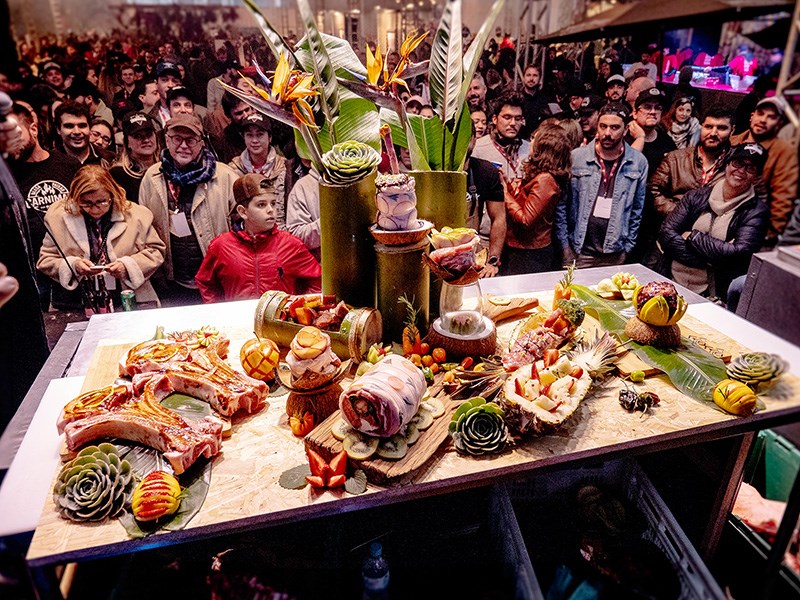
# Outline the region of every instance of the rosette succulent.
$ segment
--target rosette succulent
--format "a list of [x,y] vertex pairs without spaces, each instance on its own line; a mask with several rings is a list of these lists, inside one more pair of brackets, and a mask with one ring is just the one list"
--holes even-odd
[[672,283],[663,281],[661,282],[651,282],[643,286],[637,287],[633,295],[633,305],[636,309],[638,318],[645,323],[656,326],[668,326],[675,325],[685,313],[688,306],[682,296],[680,296]]
[[778,355],[760,352],[753,352],[740,355],[731,360],[727,368],[727,374],[729,378],[739,381],[754,387],[762,383],[766,383],[776,378],[786,371],[788,364]]
[[356,141],[347,141],[333,145],[331,150],[323,154],[322,161],[326,170],[325,177],[326,183],[340,185],[346,185],[354,183],[362,179],[375,169],[381,160],[380,154],[370,146],[364,143]]
[[498,404],[491,402],[486,402],[485,398],[477,397],[464,402],[455,412],[449,426],[449,430],[456,448],[460,452],[475,455],[480,455],[498,452],[502,451],[510,438],[503,411]]
[[62,517],[77,521],[97,521],[116,516],[122,511],[129,493],[133,485],[133,473],[127,460],[120,459],[113,444],[103,443],[98,446],[89,446],[80,451],[76,458],[65,465],[60,472],[54,487],[54,501]]

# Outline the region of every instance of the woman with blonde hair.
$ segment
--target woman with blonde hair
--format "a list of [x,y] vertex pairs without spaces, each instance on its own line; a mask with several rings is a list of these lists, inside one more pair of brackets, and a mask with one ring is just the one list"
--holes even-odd
[[153,216],[149,209],[126,200],[124,191],[112,178],[108,171],[100,165],[86,165],[77,172],[66,198],[55,203],[47,210],[44,220],[49,234],[45,237],[36,267],[68,290],[75,290],[81,282],[90,293],[105,290],[116,305],[120,305],[120,292],[125,289],[135,290],[137,303],[160,304],[149,279],[164,260],[165,246],[153,227]]
[[125,191],[127,199],[132,202],[138,203],[139,191],[142,179],[147,169],[159,160],[160,148],[155,122],[150,116],[143,112],[129,112],[121,120],[121,126],[123,133],[122,153],[119,159],[110,169],[110,173],[113,178]]
[[508,275],[549,271],[555,268],[556,254],[553,242],[554,223],[556,207],[568,187],[571,171],[571,146],[562,128],[557,125],[543,124],[533,134],[529,155],[521,182],[509,182],[501,171],[501,178],[504,190],[507,220],[506,241],[501,262],[501,275]]

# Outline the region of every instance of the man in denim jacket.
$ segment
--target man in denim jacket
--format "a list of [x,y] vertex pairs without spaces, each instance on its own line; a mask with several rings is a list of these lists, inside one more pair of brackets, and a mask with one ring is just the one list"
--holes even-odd
[[557,237],[562,247],[565,266],[575,260],[579,268],[624,264],[627,255],[634,247],[641,220],[645,198],[648,169],[647,161],[642,154],[624,142],[624,136],[630,117],[626,108],[620,103],[609,103],[600,110],[596,142],[573,150],[572,155],[571,193],[557,206],[555,227]]

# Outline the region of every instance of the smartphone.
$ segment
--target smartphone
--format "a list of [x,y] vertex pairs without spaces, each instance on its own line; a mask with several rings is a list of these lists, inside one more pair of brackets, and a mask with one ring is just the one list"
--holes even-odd
[[103,272],[106,271],[107,267],[106,265],[94,265],[88,269],[91,273],[98,274]]

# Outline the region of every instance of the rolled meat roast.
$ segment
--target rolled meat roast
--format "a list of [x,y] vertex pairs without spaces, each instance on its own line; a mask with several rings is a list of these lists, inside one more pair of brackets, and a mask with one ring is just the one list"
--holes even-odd
[[389,437],[399,432],[415,415],[427,387],[423,373],[407,359],[399,355],[389,355],[378,363],[344,390],[340,396],[339,403],[343,418],[354,428],[366,434],[378,437]]

